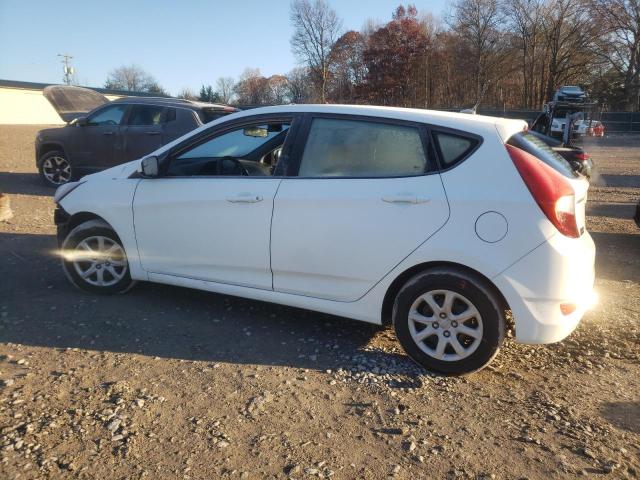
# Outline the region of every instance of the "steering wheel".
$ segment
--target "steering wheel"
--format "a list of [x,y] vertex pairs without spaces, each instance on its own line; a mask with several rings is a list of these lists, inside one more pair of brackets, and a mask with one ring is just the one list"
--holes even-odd
[[239,159],[231,156],[224,156],[219,159],[217,163],[217,174],[221,176],[224,174],[223,169],[224,161],[230,161],[234,163],[237,168],[238,166],[242,176],[249,176],[249,172],[242,164]]

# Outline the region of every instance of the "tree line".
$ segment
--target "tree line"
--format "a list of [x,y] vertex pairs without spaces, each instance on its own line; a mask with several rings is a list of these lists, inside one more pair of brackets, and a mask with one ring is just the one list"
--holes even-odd
[[[604,108],[610,110],[638,110],[640,99],[640,0],[454,0],[448,13],[439,18],[412,5],[396,7],[386,24],[367,20],[359,31],[344,31],[339,16],[326,0],[292,0],[289,17],[293,29],[291,48],[300,65],[288,73],[266,77],[256,68],[247,68],[237,80],[230,77],[219,78],[214,85],[203,85],[198,94],[185,88],[178,96],[206,101],[247,105],[294,103],[353,103],[425,108],[466,108],[479,104],[485,107],[539,109],[561,85],[580,85]],[[146,85],[162,89],[151,77],[146,79]],[[108,84],[114,84],[113,71]]]

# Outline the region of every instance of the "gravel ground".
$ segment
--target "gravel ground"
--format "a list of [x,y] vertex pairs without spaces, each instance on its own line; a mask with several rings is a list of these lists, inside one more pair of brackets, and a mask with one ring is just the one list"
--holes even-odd
[[68,284],[55,257],[52,191],[40,185],[33,162],[34,127],[0,126],[0,192],[8,194],[14,217],[0,227],[0,479],[71,478],[93,479],[332,478],[485,478],[534,479],[581,477],[638,478],[640,469],[640,231],[630,219],[640,191],[640,137],[611,137],[587,143],[600,174],[590,192],[588,225],[598,246],[597,283],[602,302],[563,343],[545,346],[518,345],[508,340],[494,363],[484,371],[461,378],[435,377],[417,368],[404,355],[390,330],[317,313],[179,288],[142,283],[125,296],[98,297],[81,294]]

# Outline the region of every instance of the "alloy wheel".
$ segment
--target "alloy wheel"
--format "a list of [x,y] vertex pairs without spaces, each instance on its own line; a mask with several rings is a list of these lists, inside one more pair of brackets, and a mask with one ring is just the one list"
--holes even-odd
[[410,335],[418,347],[429,356],[438,360],[449,361],[457,361],[467,358],[477,350],[483,338],[483,324],[481,315],[472,302],[459,293],[449,290],[433,290],[420,295],[413,303],[409,311],[408,319]]
[[46,158],[43,162],[42,168],[44,177],[52,184],[59,185],[66,183],[71,180],[71,166],[69,162],[66,158],[57,155]]
[[126,255],[122,247],[115,241],[110,238],[103,236],[92,236],[81,240],[71,254],[73,265],[76,272],[84,281],[91,285],[101,287],[106,287],[117,284],[123,279],[127,271]]

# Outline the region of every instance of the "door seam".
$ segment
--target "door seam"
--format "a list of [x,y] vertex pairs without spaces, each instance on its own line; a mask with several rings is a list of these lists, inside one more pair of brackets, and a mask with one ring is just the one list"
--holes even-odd
[[271,287],[272,291],[275,291],[274,282],[274,274],[272,266],[272,250],[271,252],[272,244],[273,221],[275,209],[275,202],[280,186],[284,179],[280,179],[275,192],[272,199],[272,208],[270,225],[269,232],[269,266],[271,274]]

